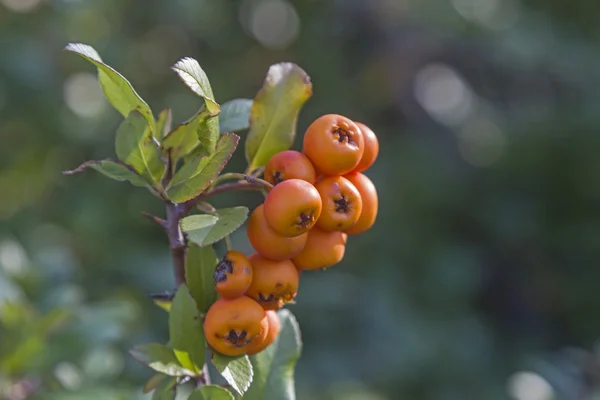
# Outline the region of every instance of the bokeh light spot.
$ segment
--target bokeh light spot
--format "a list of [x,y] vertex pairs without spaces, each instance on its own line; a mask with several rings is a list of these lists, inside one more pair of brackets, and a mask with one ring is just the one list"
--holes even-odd
[[89,118],[97,116],[104,111],[106,104],[103,94],[97,80],[96,76],[90,73],[78,73],[70,76],[64,83],[64,96],[65,102],[70,110],[78,116],[84,118]]
[[299,33],[300,27],[300,21],[294,6],[286,1],[274,0],[262,1],[254,5],[250,14],[250,29],[255,38],[265,47],[273,49],[282,50],[290,46],[296,39]]
[[542,377],[536,373],[523,371],[514,374],[508,379],[507,386],[507,390],[512,399],[517,400],[549,400],[553,399],[553,390],[549,383]]
[[20,13],[28,13],[32,12],[41,4],[42,0],[0,0],[1,3],[7,8],[12,11]]
[[454,125],[462,123],[472,112],[474,99],[470,89],[461,77],[449,66],[442,64],[430,64],[425,67],[417,74],[414,84],[414,91],[416,99],[421,105],[430,115],[434,119],[441,123],[448,125]]

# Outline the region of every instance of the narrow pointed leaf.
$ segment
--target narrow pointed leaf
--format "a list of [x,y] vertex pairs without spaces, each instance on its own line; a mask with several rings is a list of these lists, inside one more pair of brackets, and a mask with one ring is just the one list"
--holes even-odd
[[181,228],[183,232],[187,234],[189,240],[201,247],[207,246],[213,244],[229,235],[239,228],[247,219],[249,211],[247,207],[236,207],[217,210],[213,215],[191,215],[181,220]]
[[192,199],[204,191],[220,173],[231,157],[236,148],[239,141],[239,136],[232,134],[225,134],[220,138],[214,153],[206,157],[197,156],[184,165],[174,176],[167,188],[167,195],[172,201],[180,203]]
[[174,400],[176,396],[176,386],[177,380],[171,377],[170,379],[162,381],[156,388],[153,393],[151,400]]
[[248,99],[239,99],[234,99],[225,103],[221,106],[221,110],[219,118],[220,128],[220,133],[232,132],[236,132],[250,128],[249,125],[250,111],[254,100]]
[[186,285],[181,285],[178,290],[172,303],[169,315],[169,330],[170,344],[179,362],[187,369],[200,373],[205,360],[205,341],[201,319],[194,300],[190,294]]
[[195,93],[206,101],[206,105],[209,111],[213,114],[218,114],[219,110],[219,106],[214,99],[213,92],[208,78],[206,74],[199,64],[197,60],[188,57],[182,59],[175,64],[172,68],[178,75],[181,80]]
[[203,387],[192,392],[188,400],[234,400],[233,394],[224,388],[214,385],[208,385]]
[[159,141],[171,131],[172,127],[172,109],[164,109],[159,113],[156,124],[156,128],[153,132],[154,137]]
[[65,50],[75,53],[79,55],[96,66],[98,70],[98,80],[106,97],[116,110],[125,117],[129,115],[131,111],[136,110],[140,112],[147,121],[153,132],[155,129],[155,121],[151,110],[148,105],[138,94],[127,79],[114,69],[103,62],[96,50],[91,46],[79,43],[71,43],[65,47]]
[[165,166],[161,160],[159,152],[153,140],[147,122],[141,114],[136,111],[132,111],[126,119],[122,122],[117,131],[115,145],[116,153],[119,159],[126,164],[130,165],[140,174],[151,181],[155,183],[159,181],[164,171]]
[[149,393],[157,388],[168,376],[161,373],[155,373],[157,374],[152,375],[146,382],[143,387],[143,393]]
[[205,314],[217,298],[214,279],[214,274],[218,261],[216,253],[212,247],[208,246],[201,248],[191,243],[187,248],[185,267],[186,281],[192,296],[200,313]]
[[173,130],[167,134],[163,141],[162,146],[166,151],[170,151],[172,161],[175,163],[180,158],[192,152],[196,147],[200,145],[200,141],[198,137],[198,133],[201,129],[205,129],[208,120],[213,117],[204,106],[200,111],[189,120],[179,125]]
[[171,376],[183,376],[192,375],[195,373],[183,367],[175,355],[174,350],[162,344],[154,343],[137,346],[130,351],[131,356],[140,362],[148,366],[158,372]]
[[77,168],[73,170],[63,172],[67,175],[70,175],[82,172],[86,168],[91,168],[114,180],[121,181],[127,181],[136,186],[144,187],[149,186],[149,182],[147,181],[130,167],[123,163],[111,160],[102,160],[98,161],[88,161],[82,164]]
[[250,113],[250,129],[246,141],[246,156],[251,170],[265,165],[272,155],[290,148],[293,143],[296,132],[297,119],[301,108],[306,101],[312,94],[312,86],[309,76],[299,67],[292,63],[280,63],[270,67],[262,88],[255,97]]
[[234,357],[225,356],[215,352],[213,355],[212,361],[216,368],[236,392],[243,396],[252,382],[253,378],[253,369],[248,356]]
[[300,356],[302,346],[299,326],[293,314],[288,309],[282,309],[278,313],[281,325],[280,333],[273,343],[266,349],[257,355],[250,357],[254,373],[253,383],[244,397],[245,400],[277,399],[286,400],[295,400],[294,377],[294,371],[296,363]]

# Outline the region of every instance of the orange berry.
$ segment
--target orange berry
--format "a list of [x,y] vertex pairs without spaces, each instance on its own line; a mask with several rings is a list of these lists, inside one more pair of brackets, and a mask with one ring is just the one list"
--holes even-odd
[[313,164],[318,172],[328,175],[341,175],[352,171],[358,164],[364,152],[364,141],[362,133],[356,124],[352,121],[344,116],[333,114],[329,114],[320,117],[313,122],[308,128],[304,136],[303,147],[303,151]]
[[305,181],[298,179],[289,179],[278,184],[270,191],[265,200],[264,205],[264,211],[265,217],[271,228],[277,233],[286,237],[294,237],[302,234],[310,230],[320,216],[322,207],[321,198],[319,194],[313,185]]
[[250,285],[252,280],[252,267],[249,261],[244,254],[238,251],[231,250],[226,253],[224,258],[218,263],[214,274],[214,278],[216,285],[216,290],[219,295],[224,298],[230,299],[242,296],[246,291]]
[[327,177],[317,182],[315,186],[321,197],[323,205],[323,209],[320,217],[316,224],[320,228],[327,231],[342,231],[347,229],[356,223],[360,216],[362,208],[362,200],[359,192],[349,180],[340,176],[335,176],[331,177]]
[[277,261],[268,259],[257,253],[249,257],[254,272],[252,283],[246,294],[258,302],[266,310],[275,310],[283,307],[288,302],[292,301],[295,297],[297,293],[299,282],[299,277],[295,265],[289,260]]
[[365,145],[363,154],[358,164],[352,172],[361,172],[366,170],[372,166],[378,156],[379,150],[379,144],[377,136],[375,134],[369,127],[362,123],[356,122],[356,124],[362,132]]
[[252,345],[247,352],[248,355],[253,355],[265,350],[268,346],[272,344],[277,337],[280,331],[281,326],[280,321],[277,315],[276,311],[270,310],[265,312],[268,320],[268,332],[266,338],[261,342],[257,342],[256,345]]
[[216,351],[224,355],[233,356],[244,354],[252,346],[263,341],[268,333],[268,319],[263,308],[257,302],[245,296],[234,299],[219,299],[209,308],[204,321],[204,331],[207,342]]
[[270,158],[265,167],[264,176],[265,180],[274,185],[280,183],[285,180],[292,179],[302,179],[314,185],[316,178],[315,168],[307,157],[303,154],[297,151],[292,150],[288,150],[276,154]]
[[285,237],[278,234],[271,228],[266,219],[264,213],[264,205],[260,204],[252,213],[248,221],[247,230],[247,234],[252,247],[259,253],[265,257],[274,260],[285,260],[293,257],[302,251],[307,240],[308,232],[294,237]]
[[316,227],[309,231],[306,245],[301,253],[291,260],[297,268],[301,270],[313,270],[330,267],[340,262],[344,256],[347,237],[345,233],[338,231],[327,232]]
[[368,177],[361,173],[352,173],[345,176],[356,188],[360,194],[362,201],[362,210],[358,220],[353,226],[345,230],[345,232],[352,235],[364,232],[372,227],[376,219],[378,211],[378,196],[375,186]]

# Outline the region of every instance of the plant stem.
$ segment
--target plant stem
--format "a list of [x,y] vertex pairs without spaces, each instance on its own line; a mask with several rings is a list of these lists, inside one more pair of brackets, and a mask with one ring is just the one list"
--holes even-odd
[[226,235],[225,238],[226,247],[228,251],[231,251],[233,248],[231,240],[230,235]]
[[244,181],[240,182],[236,182],[228,183],[216,186],[201,194],[195,198],[182,203],[184,212],[187,212],[193,208],[197,203],[205,200],[216,195],[228,192],[247,190],[252,191],[261,191],[265,189],[265,185],[261,183],[257,182],[249,182]]
[[166,205],[166,229],[169,240],[173,263],[173,268],[177,287],[185,283],[185,255],[186,245],[184,236],[180,228],[180,220],[185,214],[185,210],[182,204],[176,204],[168,202]]
[[255,176],[246,174],[238,173],[227,173],[218,177],[213,183],[213,187],[219,183],[223,181],[233,179],[237,179],[241,181],[243,180],[250,183],[259,183],[263,185],[265,189],[269,190],[273,188],[272,184],[266,181]]

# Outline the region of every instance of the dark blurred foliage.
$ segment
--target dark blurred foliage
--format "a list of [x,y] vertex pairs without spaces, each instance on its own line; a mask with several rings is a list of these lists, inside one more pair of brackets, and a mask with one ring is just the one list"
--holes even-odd
[[[140,210],[162,215],[161,203],[142,190],[109,180],[93,172],[66,178],[59,173],[86,160],[112,156],[114,132],[121,118],[102,98],[89,64],[60,50],[71,40],[95,46],[106,61],[124,74],[155,111],[172,106],[176,121],[187,119],[201,104],[168,68],[184,55],[197,58],[210,77],[218,102],[255,95],[270,64],[286,60],[300,64],[312,78],[315,93],[300,116],[299,135],[320,113],[340,113],[369,124],[380,137],[382,154],[368,174],[380,190],[380,214],[376,226],[366,234],[351,238],[344,262],[327,272],[304,274],[297,304],[290,307],[299,319],[304,339],[303,356],[297,367],[298,399],[334,400],[424,399],[428,400],[499,399],[535,400],[596,398],[600,367],[594,344],[600,332],[598,284],[600,277],[600,119],[599,115],[600,3],[592,1],[440,0],[243,0],[143,0],[0,0],[0,398],[21,399],[33,391],[39,399],[142,399],[140,386],[150,374],[124,353],[135,343],[167,340],[166,313],[151,304],[147,295],[173,286],[168,249],[163,232],[139,215]],[[219,197],[215,205],[257,204],[261,196],[244,194]],[[243,150],[237,153],[227,169],[240,171],[244,166]],[[250,251],[242,229],[234,238],[236,248]]]

